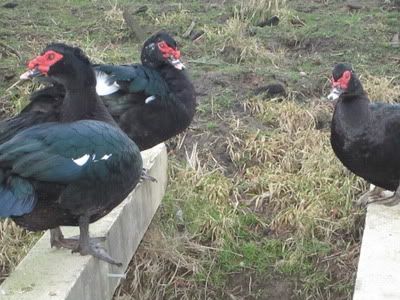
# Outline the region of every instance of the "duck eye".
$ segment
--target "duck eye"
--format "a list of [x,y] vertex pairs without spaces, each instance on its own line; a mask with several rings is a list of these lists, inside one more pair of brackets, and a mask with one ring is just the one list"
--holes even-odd
[[160,49],[164,49],[168,47],[166,43],[163,41],[162,41],[158,43],[158,45]]
[[49,60],[53,60],[55,57],[56,56],[52,53],[51,53],[47,55],[47,59]]

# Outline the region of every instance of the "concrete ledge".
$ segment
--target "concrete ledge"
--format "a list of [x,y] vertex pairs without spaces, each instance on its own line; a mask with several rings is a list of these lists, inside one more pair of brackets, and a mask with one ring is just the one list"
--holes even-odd
[[359,261],[355,288],[353,300],[381,300],[400,299],[400,205],[389,207],[383,205],[371,204],[368,207],[365,227],[363,237],[360,257]]
[[[157,209],[164,194],[167,182],[167,155],[165,145],[161,144],[142,153],[145,168],[149,169],[149,174],[157,179],[158,183],[146,182],[140,185],[116,208],[110,214],[90,226],[91,236],[106,236],[105,246],[111,256],[123,263],[123,267],[112,266],[89,256],[82,256],[63,249],[50,249],[49,231],[41,238],[17,267],[15,271],[6,279],[0,287],[0,299],[13,300],[44,300],[48,299],[55,300],[94,300],[111,299],[120,280],[119,274],[123,274],[141,240]],[[62,229],[66,237],[79,234],[78,228],[72,227],[64,227]]]

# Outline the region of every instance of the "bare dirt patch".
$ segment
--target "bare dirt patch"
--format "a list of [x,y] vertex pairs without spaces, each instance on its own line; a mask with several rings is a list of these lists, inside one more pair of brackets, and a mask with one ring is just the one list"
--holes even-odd
[[264,276],[250,272],[238,272],[228,275],[226,287],[226,296],[228,296],[232,299],[261,300],[270,300],[274,299],[287,300],[293,300],[298,299],[293,292],[295,284],[296,283],[278,275]]

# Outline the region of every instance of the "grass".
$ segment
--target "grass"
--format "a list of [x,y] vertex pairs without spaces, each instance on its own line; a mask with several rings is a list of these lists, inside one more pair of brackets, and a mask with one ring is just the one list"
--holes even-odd
[[[363,227],[364,211],[354,208],[351,201],[366,189],[366,183],[347,172],[334,156],[329,144],[329,129],[333,106],[322,98],[328,93],[331,67],[337,61],[352,62],[372,100],[400,102],[399,50],[389,47],[391,37],[399,28],[398,12],[391,10],[392,4],[379,1],[365,1],[366,8],[353,12],[347,11],[342,1],[193,1],[166,4],[161,1],[76,1],[45,1],[27,6],[21,3],[13,10],[0,9],[2,42],[11,48],[1,47],[0,85],[2,115],[12,115],[23,107],[34,85],[18,85],[8,90],[24,67],[24,61],[38,52],[50,41],[65,41],[82,47],[95,62],[129,63],[138,61],[142,38],[164,27],[176,36],[196,86],[199,103],[195,120],[188,131],[168,142],[170,182],[163,203],[129,267],[128,277],[116,291],[116,299],[351,299]],[[12,270],[40,234],[32,234],[18,228],[8,219],[0,225],[1,273],[4,277]],[[271,82],[284,82],[289,95],[270,99],[252,93],[257,88]],[[193,20],[197,31],[203,30],[205,34],[195,41],[181,37]],[[279,26],[257,28],[257,23],[274,15],[279,15]],[[140,5],[148,5],[147,13],[132,14]],[[16,16],[24,16],[24,22],[16,22]],[[127,23],[126,14],[135,16]]]
[[0,223],[0,268],[0,281],[2,281],[6,278],[8,273],[13,269],[14,269],[19,262],[24,257],[40,236],[40,234],[27,232],[27,231],[15,225],[15,223],[8,219],[6,219]]

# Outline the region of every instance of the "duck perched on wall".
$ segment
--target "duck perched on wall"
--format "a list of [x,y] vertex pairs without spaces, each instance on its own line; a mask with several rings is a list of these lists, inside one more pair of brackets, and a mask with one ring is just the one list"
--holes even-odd
[[[70,248],[84,255],[89,254],[113,264],[119,264],[98,245],[95,239],[89,239],[89,224],[105,215],[121,202],[138,183],[142,168],[142,160],[138,147],[125,133],[121,131],[96,93],[96,77],[88,59],[79,48],[75,48],[62,44],[51,44],[45,48],[42,54],[29,62],[29,71],[23,76],[30,77],[44,74],[64,87],[65,95],[58,108],[58,118],[34,118],[34,123],[42,123],[32,126],[26,125],[24,129],[14,127],[11,134],[3,131],[0,136],[0,216],[13,218],[17,224],[33,231],[51,229],[51,246]],[[81,227],[79,240],[64,238],[60,229],[61,225]],[[40,106],[30,113],[40,113]],[[5,120],[2,125],[13,124]]]
[[[332,100],[337,100],[331,126],[331,145],[336,155],[349,170],[373,184],[378,188],[364,195],[358,200],[359,204],[367,204],[373,202],[379,202],[383,204],[392,205],[400,203],[400,105],[383,103],[371,103],[363,88],[361,83],[351,66],[347,64],[337,64],[332,71],[332,90],[328,98]],[[383,193],[384,189],[394,191],[394,194]]]
[[[178,134],[187,128],[192,121],[195,111],[196,101],[194,88],[184,69],[184,66],[180,60],[180,52],[177,47],[176,41],[168,34],[162,31],[152,36],[144,43],[141,55],[142,64],[124,65],[94,65],[97,79],[96,91],[121,129],[136,143],[141,150],[145,150]],[[35,123],[35,119],[44,119],[57,120],[59,116],[59,107],[63,101],[63,87],[56,83],[53,87],[48,87],[35,93],[31,97],[31,102],[14,122],[14,127],[18,128]],[[20,117],[24,118],[21,122]]]

